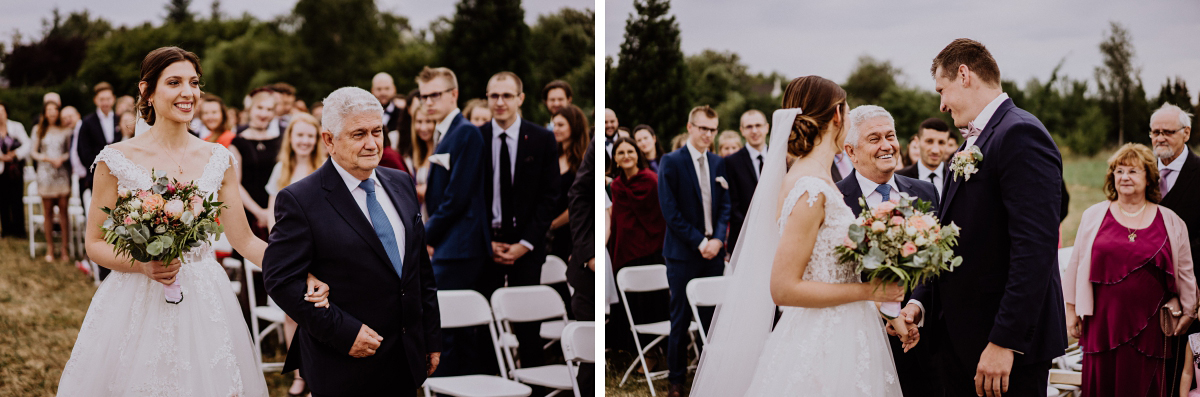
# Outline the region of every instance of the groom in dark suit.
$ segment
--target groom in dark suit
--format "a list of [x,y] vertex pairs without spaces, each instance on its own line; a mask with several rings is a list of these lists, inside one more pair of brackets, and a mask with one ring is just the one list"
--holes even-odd
[[948,395],[1045,396],[1051,359],[1063,355],[1067,342],[1057,251],[1061,205],[1062,163],[1057,147],[1042,123],[1033,115],[1017,107],[1001,89],[999,67],[982,43],[967,39],[954,40],[935,57],[931,70],[941,101],[941,111],[950,112],[956,127],[969,129],[960,151],[978,146],[983,159],[966,168],[949,167],[940,213],[942,224],[956,223],[962,229],[955,252],[964,258],[961,266],[916,289],[902,315],[921,324],[925,342],[934,345]]
[[[666,264],[670,293],[670,333],[668,337],[669,397],[681,396],[687,371],[687,347],[690,340],[687,329],[693,320],[686,294],[686,284],[694,278],[719,276],[723,274],[725,232],[730,212],[728,184],[725,180],[724,165],[720,157],[709,151],[718,127],[718,114],[709,106],[699,106],[690,111],[687,127],[689,138],[684,147],[662,157],[659,167],[659,197],[662,213],[667,222],[663,253]],[[706,327],[711,320],[712,309],[701,310],[702,326]]]
[[[852,110],[847,117],[850,123],[843,150],[854,165],[854,169],[847,177],[836,183],[846,203],[856,216],[862,211],[859,198],[864,198],[870,208],[904,193],[930,203],[935,214],[939,202],[937,192],[933,184],[894,173],[899,158],[900,148],[892,116],[883,108],[875,105],[863,105]],[[892,335],[888,339],[904,396],[941,396],[941,388],[936,384],[931,370],[929,348],[928,344],[919,344],[905,353],[899,337]]]
[[[439,364],[441,346],[439,306],[413,179],[407,173],[377,166],[382,154],[383,133],[382,108],[369,92],[355,87],[344,87],[326,97],[321,139],[332,157],[318,171],[280,191],[275,204],[276,221],[263,262],[264,278],[269,296],[299,324],[282,373],[300,369],[314,396],[410,395]],[[307,276],[311,273],[337,291],[327,308],[317,308],[305,300]]]

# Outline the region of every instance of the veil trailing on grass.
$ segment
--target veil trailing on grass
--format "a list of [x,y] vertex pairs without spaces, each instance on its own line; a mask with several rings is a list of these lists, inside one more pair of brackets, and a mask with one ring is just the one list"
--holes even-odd
[[717,397],[742,396],[749,387],[774,318],[775,306],[770,294],[770,276],[776,250],[780,240],[779,223],[779,198],[782,182],[787,170],[787,142],[796,116],[803,113],[800,108],[778,109],[773,115],[769,149],[748,213],[731,260],[732,273],[728,278],[724,304],[717,307],[709,332],[709,341],[703,352],[692,389],[692,395],[700,397]]

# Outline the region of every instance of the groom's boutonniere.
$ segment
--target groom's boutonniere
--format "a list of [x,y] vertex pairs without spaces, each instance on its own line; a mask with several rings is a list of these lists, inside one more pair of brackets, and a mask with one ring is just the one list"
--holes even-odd
[[965,149],[954,154],[951,160],[950,169],[953,172],[955,180],[960,176],[969,181],[970,176],[978,171],[978,165],[983,159],[982,152],[978,146],[973,145]]

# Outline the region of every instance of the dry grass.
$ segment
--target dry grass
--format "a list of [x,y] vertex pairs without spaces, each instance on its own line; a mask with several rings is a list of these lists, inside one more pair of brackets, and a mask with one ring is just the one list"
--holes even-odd
[[[29,259],[27,240],[0,238],[0,396],[54,396],[64,366],[69,357],[87,308],[96,289],[91,278],[77,271],[74,266],[65,262],[47,263],[40,259]],[[287,396],[286,389],[290,384],[290,377],[270,372],[266,377],[272,396]],[[275,358],[267,357],[267,361],[282,360],[282,350],[276,349]]]

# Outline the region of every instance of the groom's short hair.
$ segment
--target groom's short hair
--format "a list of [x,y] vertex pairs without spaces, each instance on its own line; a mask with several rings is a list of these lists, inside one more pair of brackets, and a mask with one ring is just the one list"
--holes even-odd
[[930,72],[936,78],[937,68],[942,67],[942,77],[951,78],[956,74],[959,65],[966,65],[971,71],[976,73],[984,82],[996,86],[1000,86],[1000,73],[998,65],[993,57],[982,43],[969,39],[961,38],[955,40],[945,47],[933,60]]

